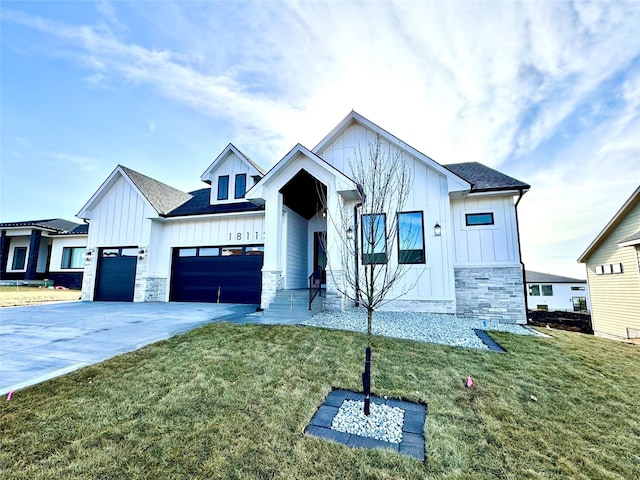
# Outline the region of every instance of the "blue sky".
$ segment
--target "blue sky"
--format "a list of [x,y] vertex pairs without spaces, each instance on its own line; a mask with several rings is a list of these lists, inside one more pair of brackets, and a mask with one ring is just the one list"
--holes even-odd
[[57,217],[72,219],[118,163],[187,191],[203,187],[198,177],[230,141],[267,169],[299,142],[312,149],[352,108],[442,164],[476,160],[533,185],[519,205],[523,256],[529,269],[585,278],[584,268],[576,259],[640,183],[640,2],[293,2],[1,2],[1,172],[0,222]]

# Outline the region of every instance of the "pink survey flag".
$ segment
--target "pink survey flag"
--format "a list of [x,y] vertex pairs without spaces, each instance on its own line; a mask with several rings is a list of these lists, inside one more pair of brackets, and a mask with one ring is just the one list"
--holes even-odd
[[471,376],[469,375],[467,378],[467,387],[470,388],[473,386],[473,381]]
[[5,400],[10,401],[14,392],[13,390],[9,392],[7,396],[7,399]]

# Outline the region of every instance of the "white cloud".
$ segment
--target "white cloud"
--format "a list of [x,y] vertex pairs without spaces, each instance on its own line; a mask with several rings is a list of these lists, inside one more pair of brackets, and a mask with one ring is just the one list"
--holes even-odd
[[[99,25],[71,25],[3,9],[2,18],[46,34],[62,48],[67,48],[88,71],[87,82],[116,85],[131,83],[153,89],[165,98],[235,127],[237,146],[264,163],[274,162],[299,141],[311,148],[352,108],[443,164],[475,160],[498,168],[504,163],[530,162],[517,170],[533,187],[521,204],[521,222],[526,256],[540,269],[564,273],[550,267],[575,268],[574,261],[595,234],[593,225],[605,222],[632,189],[633,171],[637,173],[640,83],[640,37],[636,31],[640,20],[640,3],[610,2],[353,2],[153,3],[140,2],[129,6],[149,29],[140,37],[114,3],[97,4],[101,17]],[[619,77],[625,82],[613,107],[600,98],[604,84]],[[533,156],[547,143],[563,141],[565,145],[551,156]],[[574,124],[559,137],[559,128],[575,118]]]

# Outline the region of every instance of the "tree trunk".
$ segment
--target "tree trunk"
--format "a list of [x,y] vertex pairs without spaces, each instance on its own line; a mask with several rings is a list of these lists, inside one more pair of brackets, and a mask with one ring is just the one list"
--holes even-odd
[[364,400],[364,413],[367,417],[370,413],[370,405],[371,383],[371,348],[372,326],[372,318],[373,310],[368,308],[367,327],[367,347],[365,351],[365,367],[362,376]]

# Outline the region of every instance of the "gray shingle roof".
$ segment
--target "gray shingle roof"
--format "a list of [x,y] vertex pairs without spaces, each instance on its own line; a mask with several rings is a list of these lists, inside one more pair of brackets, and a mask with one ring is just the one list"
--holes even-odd
[[227,213],[245,211],[255,211],[264,210],[263,206],[259,207],[249,202],[241,202],[226,204],[210,205],[210,188],[203,188],[190,193],[191,199],[173,210],[165,216],[169,217],[199,215],[221,213]]
[[87,233],[87,228],[86,224],[81,224],[58,218],[53,219],[34,220],[15,222],[10,222],[0,223],[0,228],[7,228],[34,227],[52,230],[56,233],[63,234],[76,234]]
[[467,162],[463,163],[442,165],[455,174],[472,184],[471,192],[510,190],[527,190],[531,187],[529,185],[477,162]]
[[526,270],[526,283],[586,283],[586,280],[578,279],[562,276],[539,272]]
[[177,189],[145,175],[120,165],[123,171],[131,180],[156,211],[161,215],[166,215],[170,212],[191,199],[192,195]]

